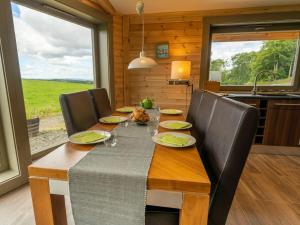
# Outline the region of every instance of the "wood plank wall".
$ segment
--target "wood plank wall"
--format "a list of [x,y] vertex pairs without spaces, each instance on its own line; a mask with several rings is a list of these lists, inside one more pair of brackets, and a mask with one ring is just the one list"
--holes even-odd
[[[157,59],[159,65],[153,69],[133,70],[127,70],[128,64],[133,58],[138,57],[141,46],[141,19],[136,15],[125,15],[122,20],[123,34],[119,35],[121,22],[119,17],[113,20],[117,31],[113,34],[117,35],[114,42],[115,46],[115,68],[117,68],[115,76],[116,84],[116,102],[121,104],[122,100],[124,105],[133,105],[138,103],[142,98],[149,97],[155,100],[156,103],[162,107],[172,107],[179,108],[184,110],[186,102],[186,86],[174,86],[168,85],[167,81],[170,77],[171,61],[176,60],[192,60],[191,79],[196,89],[198,86],[200,75],[200,60],[202,25],[202,19],[204,16],[225,15],[231,15],[272,12],[300,11],[300,5],[292,6],[268,7],[202,11],[165,13],[145,14],[145,50],[148,56],[155,58],[155,47],[157,43],[165,42],[169,42],[169,48],[170,59]],[[121,35],[123,37],[122,50],[121,52],[119,44]],[[122,52],[123,56],[123,74],[122,70],[120,53]],[[189,94],[191,89],[187,89]],[[123,88],[121,86],[123,81]]]
[[123,106],[124,102],[124,87],[123,72],[124,70],[123,65],[124,67],[123,60],[123,21],[122,16],[118,15],[114,15],[116,16],[113,16],[113,50],[114,58],[113,56],[114,64],[114,74],[115,88],[114,86],[115,94],[115,107],[119,107]]

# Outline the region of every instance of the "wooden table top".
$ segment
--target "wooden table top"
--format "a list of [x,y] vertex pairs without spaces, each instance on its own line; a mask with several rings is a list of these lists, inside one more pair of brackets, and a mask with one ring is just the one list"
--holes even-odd
[[[155,190],[180,191],[206,193],[210,193],[210,182],[197,150],[195,146],[182,149],[177,149],[163,146],[156,144],[151,164],[148,175],[147,186],[148,190]],[[68,170],[85,156],[94,146],[92,145],[79,145],[68,142],[32,164],[28,168],[29,172],[29,176],[45,177],[58,180],[68,180]],[[99,123],[90,129],[100,129],[109,131],[113,129],[116,125],[108,125]],[[184,120],[183,116],[171,116],[161,115],[160,120]],[[159,132],[168,131],[165,129],[160,127]],[[180,132],[189,134],[189,131],[178,131]]]

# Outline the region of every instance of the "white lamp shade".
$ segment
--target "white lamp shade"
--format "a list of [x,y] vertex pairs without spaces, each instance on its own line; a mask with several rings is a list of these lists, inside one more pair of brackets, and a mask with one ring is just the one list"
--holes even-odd
[[171,76],[171,80],[189,80],[191,71],[191,61],[172,61]]
[[147,68],[151,68],[157,65],[158,65],[152,58],[146,57],[144,52],[140,52],[140,57],[138,58],[133,59],[129,64],[128,67],[128,69],[138,69]]

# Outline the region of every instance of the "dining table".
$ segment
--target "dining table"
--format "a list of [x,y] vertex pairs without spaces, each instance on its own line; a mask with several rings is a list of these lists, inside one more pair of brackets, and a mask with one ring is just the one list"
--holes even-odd
[[[159,206],[179,209],[179,225],[207,225],[211,183],[205,169],[195,145],[183,148],[176,148],[168,147],[156,144],[148,174],[147,181],[147,205]],[[70,168],[75,165],[93,149],[96,145],[80,145],[67,142],[40,159],[34,162],[28,167],[29,173],[29,180],[36,225],[67,225],[67,219],[65,203],[65,196],[69,195],[68,175]],[[91,129],[110,131],[116,127],[116,125],[99,123],[90,128]],[[184,121],[184,115],[168,115],[160,114],[160,121],[171,120],[177,120]],[[171,131],[159,126],[158,132],[162,132]],[[179,130],[180,133],[190,134],[190,130]],[[120,113],[114,113],[114,115],[125,115]]]

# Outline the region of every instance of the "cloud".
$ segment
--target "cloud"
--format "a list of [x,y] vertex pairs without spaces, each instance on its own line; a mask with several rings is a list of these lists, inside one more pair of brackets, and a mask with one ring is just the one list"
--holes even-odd
[[19,5],[13,4],[12,10],[20,13],[13,13],[18,52],[22,77],[27,78],[50,79],[86,79],[93,80],[92,49],[91,29],[45,14]]
[[261,49],[263,42],[261,41],[240,41],[238,42],[213,42],[212,45],[212,59],[219,59],[230,60],[232,56],[233,56],[238,53],[249,52],[254,51],[258,51]]

